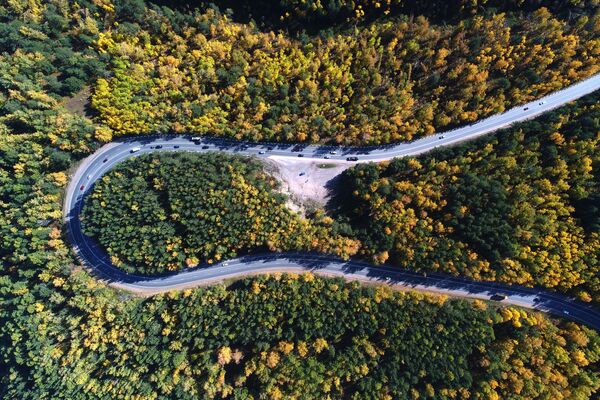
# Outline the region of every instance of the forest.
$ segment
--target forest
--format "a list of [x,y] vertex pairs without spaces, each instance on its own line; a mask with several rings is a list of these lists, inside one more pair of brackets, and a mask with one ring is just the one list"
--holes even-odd
[[451,24],[436,25],[423,16],[400,16],[353,27],[334,27],[312,36],[260,30],[254,25],[234,23],[227,14],[211,9],[183,16],[157,8],[150,8],[135,19],[101,32],[95,44],[98,52],[107,59],[111,76],[97,79],[90,104],[111,133],[106,137],[164,132],[220,135],[252,140],[346,144],[381,144],[410,140],[473,121],[539,97],[600,71],[600,14],[596,5],[589,13],[562,19],[543,7],[527,13],[479,15]]
[[[569,399],[590,398],[600,386],[600,378],[595,367],[600,355],[600,338],[597,333],[572,323],[555,324],[541,314],[510,308],[496,308],[479,301],[472,302],[396,292],[384,287],[365,287],[338,279],[325,279],[306,274],[251,277],[230,287],[218,286],[159,295],[145,300],[98,296],[90,289],[65,303],[60,312],[37,303],[26,315],[39,342],[30,347],[23,336],[13,333],[9,338],[12,357],[2,384],[5,398],[38,399],[49,393],[54,397],[79,398],[152,398],[203,399],[223,398],[240,399],[327,399],[355,398],[368,399],[531,399],[538,398]],[[24,321],[22,316],[0,329],[7,330]],[[24,379],[24,370],[32,370],[30,380]],[[11,311],[3,308],[0,313],[4,319]],[[59,294],[50,289],[51,300]]]
[[464,275],[480,280],[493,280],[512,284],[541,286],[575,294],[584,301],[600,301],[600,214],[598,206],[600,195],[600,93],[596,92],[577,102],[483,139],[440,150],[415,158],[399,158],[386,163],[361,165],[345,171],[334,201],[337,214],[336,220],[346,227],[346,233],[362,241],[359,253],[377,263],[390,262],[396,265],[421,271],[435,270]]
[[256,160],[214,152],[200,154],[176,152],[141,156],[124,162],[104,176],[87,199],[81,217],[84,233],[97,238],[100,244],[108,251],[114,265],[126,271],[148,274],[172,271],[205,263],[209,264],[252,252],[315,251],[334,254],[346,258],[355,254],[358,247],[357,241],[332,233],[330,226],[333,220],[322,213],[309,220],[301,217],[286,206],[284,196],[277,192],[278,182],[263,171],[263,165]]
[[[422,14],[432,18],[450,20],[480,13],[530,10],[542,7],[547,7],[559,12],[568,9],[566,2],[558,0],[431,0],[427,1],[409,0],[359,0],[355,1],[345,0],[281,0],[269,3],[275,3],[294,20],[306,22],[317,19],[323,19],[331,21],[339,21],[343,19],[361,19],[385,15],[401,13],[418,15]],[[582,0],[574,0],[567,2],[573,12],[586,12],[597,2]]]
[[[437,22],[454,22],[470,16],[503,12],[533,11],[541,7],[547,7],[555,13],[563,15],[579,15],[592,13],[598,3],[594,0],[571,0],[567,2],[560,0],[430,0],[426,1],[412,0],[283,0],[276,1],[267,0],[217,0],[213,2],[223,9],[232,9],[236,21],[248,22],[250,18],[266,29],[284,29],[290,31],[316,31],[349,23],[355,24],[369,22],[382,17],[400,15],[422,15]],[[165,4],[177,7],[189,8],[189,1],[185,0],[154,1],[159,4]]]
[[[513,308],[392,291],[306,275],[291,275],[251,278],[226,287],[222,285],[142,298],[112,289],[82,268],[63,233],[62,196],[77,162],[111,139],[115,128],[105,125],[106,116],[90,107],[75,107],[73,101],[88,92],[97,95],[100,78],[112,84],[120,60],[103,51],[103,39],[129,31],[130,38],[147,29],[134,20],[158,8],[133,0],[46,0],[13,0],[0,3],[0,248],[0,398],[19,399],[176,398],[180,399],[341,398],[391,399],[397,398],[484,399],[594,399],[600,387],[598,334],[582,326]],[[565,129],[558,129],[566,144],[554,146],[568,166],[556,170],[545,164],[540,174],[570,170],[569,148],[589,140],[582,135],[572,144],[569,130],[571,114],[576,126],[589,127],[587,135],[597,135],[597,118],[580,119],[575,108],[559,120]],[[589,189],[576,198],[573,221],[576,227],[594,217],[595,192]],[[196,20],[191,14],[160,8],[165,15],[163,46],[174,43],[169,33],[175,23],[185,26]],[[562,192],[548,199],[547,208],[566,200]],[[332,231],[346,232],[343,223],[332,223]],[[590,164],[578,157],[583,173]],[[593,34],[586,22],[581,34]],[[583,226],[587,235],[596,225]],[[538,260],[546,260],[539,247]],[[592,109],[582,106],[581,116]],[[515,175],[532,186],[525,176]]]
[[439,271],[482,280],[529,286],[538,286],[573,294],[583,301],[600,302],[600,174],[600,93],[595,93],[572,104],[491,136],[417,157],[399,158],[377,164],[361,164],[345,171],[331,190],[332,199],[327,210],[318,211],[311,219],[303,219],[291,213],[278,193],[275,179],[264,173],[259,162],[242,163],[240,159],[223,155],[166,154],[130,160],[103,178],[87,201],[83,214],[84,231],[98,240],[113,258],[114,264],[127,271],[154,273],[235,257],[253,248],[257,251],[317,251],[345,257],[357,255],[377,264],[388,263],[396,267],[422,271]]

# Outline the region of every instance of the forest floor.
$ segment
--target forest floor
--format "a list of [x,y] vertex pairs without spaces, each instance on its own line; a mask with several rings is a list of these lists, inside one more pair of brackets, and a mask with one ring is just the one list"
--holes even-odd
[[288,206],[294,210],[303,214],[316,208],[321,208],[325,207],[330,193],[328,187],[332,184],[334,179],[346,169],[354,164],[345,161],[333,160],[318,161],[298,158],[293,160],[289,157],[275,156],[271,156],[265,159],[268,166],[267,171],[275,177],[282,183],[281,191],[289,196]]
[[91,90],[90,86],[84,86],[82,90],[75,94],[71,97],[65,97],[63,100],[63,106],[73,113],[80,116],[88,118],[92,116],[90,112],[89,105],[90,98],[91,94]]

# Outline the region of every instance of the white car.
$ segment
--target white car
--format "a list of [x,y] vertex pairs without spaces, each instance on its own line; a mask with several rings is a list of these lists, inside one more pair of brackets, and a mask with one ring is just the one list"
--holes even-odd
[[198,141],[202,140],[202,137],[198,136],[194,136],[190,139],[193,141]]
[[265,151],[259,151],[258,154],[265,154]]
[[135,147],[131,149],[130,152],[130,153],[134,153],[140,151],[141,149],[141,147]]

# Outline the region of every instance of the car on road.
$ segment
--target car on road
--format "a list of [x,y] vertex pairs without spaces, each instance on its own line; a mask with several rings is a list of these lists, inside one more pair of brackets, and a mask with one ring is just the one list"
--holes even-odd
[[267,147],[268,152],[269,151],[271,151],[275,148],[271,146]]
[[501,301],[506,300],[508,296],[505,294],[495,294],[490,297],[490,300],[495,301]]
[[202,149],[209,149],[210,146],[206,145],[202,146]]
[[106,163],[108,160],[108,158],[105,158],[103,161],[103,163]]
[[569,315],[571,313],[567,310],[563,310],[563,312],[565,315]]
[[155,147],[156,149],[160,149],[164,147],[161,145],[156,145]]
[[258,154],[265,154],[265,151],[259,151]]
[[300,171],[299,176],[303,176],[307,174],[305,172],[301,172]]
[[437,138],[441,140],[442,139],[444,139],[444,135],[442,135]]
[[141,147],[133,147],[130,151],[130,153],[134,153],[140,151],[141,149]]
[[338,152],[333,150],[329,152],[330,154],[334,155],[338,154],[336,153]]
[[198,136],[195,136],[191,137],[191,140],[194,141],[198,141],[202,140],[202,137]]
[[330,158],[327,154],[326,156],[325,154],[324,159],[330,159]]
[[351,157],[347,157],[346,160],[349,161],[358,161],[358,157],[353,156]]
[[298,157],[304,157],[304,155],[302,154],[298,154]]
[[181,148],[179,147],[181,146],[177,145],[172,146],[176,149]]
[[86,179],[91,180],[92,176],[91,174],[86,177],[88,178]]
[[540,106],[545,104],[547,102],[543,101],[541,101],[538,103]]
[[85,186],[86,185],[81,185],[80,190],[84,190]]
[[525,111],[529,110],[529,107],[525,107],[524,110]]

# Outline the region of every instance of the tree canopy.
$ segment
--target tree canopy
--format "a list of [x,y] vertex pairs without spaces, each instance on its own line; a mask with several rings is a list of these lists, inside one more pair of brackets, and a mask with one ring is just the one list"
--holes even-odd
[[97,238],[110,255],[114,265],[130,272],[157,273],[195,266],[202,262],[210,264],[253,251],[284,251],[289,250],[330,252],[345,257],[353,256],[359,246],[357,241],[331,233],[330,220],[321,213],[309,220],[294,213],[286,206],[284,196],[276,192],[278,182],[264,172],[261,164],[254,159],[214,152],[203,154],[177,152],[143,156],[128,160],[101,178],[86,201],[81,217],[85,233]]
[[[482,303],[395,292],[382,288],[294,274],[247,279],[236,284],[169,293],[144,299],[111,288],[89,274],[72,252],[63,232],[62,202],[69,175],[78,161],[112,138],[114,125],[128,119],[109,119],[110,112],[96,114],[71,106],[88,88],[100,101],[102,84],[116,91],[116,83],[129,74],[134,83],[152,68],[132,67],[143,60],[161,67],[176,63],[177,37],[198,19],[206,39],[201,49],[224,53],[239,61],[243,55],[227,46],[244,46],[258,56],[263,42],[288,41],[277,33],[238,35],[235,40],[217,40],[227,29],[255,32],[254,27],[233,24],[214,10],[215,21],[161,7],[152,29],[146,14],[157,8],[136,0],[13,0],[0,2],[0,399],[67,399],[144,398],[144,399],[259,398],[595,399],[599,391],[599,334],[576,324],[552,319],[537,313]],[[388,235],[380,203],[369,204],[367,197],[394,195],[393,204],[405,203],[407,229],[421,229],[413,238],[407,234],[406,255],[418,254],[433,242],[463,240],[477,255],[487,242],[486,226],[469,217],[470,198],[451,191],[435,177],[436,174],[474,184],[470,193],[484,193],[489,204],[507,199],[501,210],[511,210],[511,221],[527,221],[505,227],[490,239],[493,247],[517,229],[517,254],[526,254],[527,268],[515,267],[562,289],[571,278],[577,290],[583,278],[590,293],[596,283],[598,119],[595,97],[588,103],[581,101],[552,116],[521,127],[522,130],[422,159],[391,162],[388,166],[358,168],[351,172],[376,177],[375,192],[357,184],[365,201],[360,204],[375,211],[358,213],[370,217],[375,227],[367,237],[385,238],[392,246],[401,235]],[[171,74],[176,88],[220,84],[219,91],[244,73],[222,67],[215,79],[209,56],[205,64],[188,63],[195,68],[190,82],[179,83],[175,67],[128,92],[125,86],[117,96],[142,96],[151,89],[172,97],[165,103],[165,120],[173,122],[179,104],[195,118],[217,115],[220,105],[211,99],[188,105],[163,79]],[[581,78],[596,55],[592,12],[587,21],[576,11],[562,36],[553,28],[556,18],[548,18],[553,34],[548,41],[542,34],[522,51],[540,56],[533,47],[542,46],[542,56],[572,57],[571,46],[557,45],[554,39],[588,47],[590,58],[575,62],[566,74],[569,81]],[[377,241],[368,241],[359,228],[363,225],[353,220],[354,228],[341,215],[329,229],[358,237],[384,260]],[[303,62],[302,55],[317,38],[304,41],[298,54],[267,52],[263,64],[282,56]],[[340,111],[335,106],[326,115],[316,113],[322,124],[304,134],[320,136]],[[459,37],[458,52],[465,52],[465,43],[486,44],[442,24],[435,28]],[[258,126],[258,113],[276,115],[256,102],[239,120]],[[430,204],[445,199],[464,214],[450,215],[448,221]],[[427,37],[424,21],[409,18],[404,22],[419,29],[413,33],[415,43]],[[307,104],[324,100],[313,96],[313,64],[307,64]],[[159,103],[126,105],[124,110],[142,116]],[[528,10],[522,16],[496,17],[513,27],[533,17]],[[449,231],[471,224],[481,232],[473,239]],[[333,87],[343,80],[335,68],[321,76]],[[175,61],[156,61],[169,55],[157,52],[153,59],[143,52],[173,49]],[[277,65],[263,70],[266,82],[279,79]],[[254,88],[276,98],[284,85]],[[473,210],[497,223],[499,213],[493,210]],[[139,53],[133,37],[153,37]],[[150,126],[160,119],[156,114],[133,122]],[[553,77],[542,76],[548,86],[556,79],[562,86],[564,70]],[[353,80],[372,79],[369,70],[352,75]],[[353,49],[369,51],[370,35]],[[513,82],[498,77],[498,85],[508,91]],[[122,58],[99,50],[122,48]],[[421,66],[419,59],[410,60],[415,75]],[[548,28],[539,19],[532,19],[541,32]],[[514,250],[508,245],[498,255],[504,258]],[[432,86],[448,77],[431,75]],[[268,189],[268,181],[261,179],[252,184]],[[457,150],[459,164],[451,164],[450,155]],[[295,93],[296,82],[290,80],[288,95]],[[391,173],[386,185],[379,173]],[[411,52],[422,51],[400,40]],[[469,97],[469,103],[479,101],[479,96]],[[515,68],[527,64],[521,57]],[[419,175],[430,183],[420,185]],[[483,32],[497,32],[484,25]]]
[[600,14],[592,12],[575,20],[560,19],[544,7],[525,13],[477,15],[452,24],[435,25],[424,17],[400,16],[350,28],[333,28],[313,36],[260,31],[253,25],[235,23],[227,16],[214,9],[188,14],[183,18],[158,8],[148,9],[135,30],[118,25],[101,33],[95,44],[97,50],[110,61],[111,76],[97,80],[91,102],[101,121],[117,135],[137,135],[160,132],[188,132],[234,137],[238,139],[346,144],[379,144],[410,140],[473,121],[542,96],[598,72],[600,67],[597,50]]
[[600,233],[598,229],[598,207],[592,204],[600,192],[599,93],[595,93],[572,105],[480,140],[437,151],[414,158],[402,158],[379,164],[360,165],[345,171],[336,196],[337,219],[354,229],[351,234],[362,242],[359,253],[369,257],[375,262],[386,262],[418,270],[436,270],[469,276],[476,279],[497,280],[506,283],[543,286],[577,294],[586,301],[600,301]]

